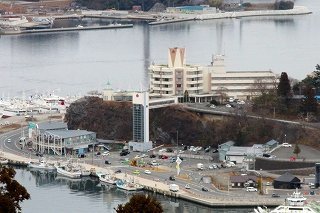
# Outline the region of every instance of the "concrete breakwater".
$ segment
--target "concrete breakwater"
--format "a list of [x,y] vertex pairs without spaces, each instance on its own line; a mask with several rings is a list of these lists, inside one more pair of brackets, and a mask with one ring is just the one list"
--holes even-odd
[[164,17],[168,17],[154,22],[150,22],[149,25],[156,25],[172,23],[178,22],[182,22],[196,20],[207,20],[214,19],[235,18],[247,17],[256,16],[275,16],[296,15],[301,15],[313,13],[306,7],[302,6],[297,6],[292,9],[288,10],[269,10],[249,11],[245,11],[223,12],[216,13],[200,14],[182,14],[162,13],[161,16]]
[[40,33],[61,32],[70,31],[75,31],[94,30],[111,29],[115,29],[130,28],[134,26],[131,24],[123,24],[125,25],[120,24],[119,25],[115,25],[97,26],[85,26],[87,27],[82,26],[63,28],[54,28],[42,29],[24,30],[18,30],[12,31],[14,30],[7,30],[9,31],[4,30],[0,32],[0,35],[14,35],[21,34]]

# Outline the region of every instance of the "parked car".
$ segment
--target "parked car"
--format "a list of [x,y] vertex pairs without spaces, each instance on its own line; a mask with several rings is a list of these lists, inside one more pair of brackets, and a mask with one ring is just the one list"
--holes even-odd
[[280,197],[280,195],[275,193],[273,193],[271,197],[275,198]]
[[212,105],[211,103],[210,108],[214,108],[213,109],[217,107],[213,104]]
[[173,151],[173,149],[172,148],[168,148],[167,147],[166,152],[172,153]]
[[215,153],[219,151],[216,149],[212,149],[212,153]]
[[170,163],[173,163],[177,160],[176,157],[170,157]]
[[162,155],[161,159],[168,159],[168,156],[164,155]]
[[119,170],[116,170],[115,173],[121,173],[121,172],[120,168]]
[[139,157],[144,158],[149,156],[145,154],[143,154]]
[[131,153],[127,150],[123,150],[120,152],[120,156],[125,156]]
[[149,170],[145,170],[144,173],[147,174],[151,174],[151,171]]
[[282,146],[285,147],[292,147],[292,145],[288,143],[282,143]]
[[43,157],[43,154],[39,152],[38,153],[37,151],[36,156]]
[[233,107],[229,104],[224,105],[228,108],[229,108]]
[[78,158],[85,158],[86,156],[83,152],[82,154],[78,154]]
[[169,177],[169,180],[174,181],[175,181],[175,177],[173,175]]
[[111,163],[107,160],[106,159],[105,164],[110,165]]
[[190,185],[188,184],[186,184],[185,187],[186,189],[190,189]]
[[106,156],[110,155],[109,151],[106,151],[102,153],[102,156]]
[[139,170],[135,170],[131,173],[139,175],[140,173],[140,171]]
[[155,158],[157,156],[153,154],[148,157],[152,158]]
[[202,187],[202,191],[207,192],[208,192],[208,189],[204,187]]
[[248,192],[257,192],[257,188],[251,187],[247,187],[246,190]]
[[101,154],[101,152],[97,152],[96,155],[96,156],[100,156]]
[[159,166],[160,164],[158,162],[154,161],[153,160],[150,164],[150,165],[155,166]]

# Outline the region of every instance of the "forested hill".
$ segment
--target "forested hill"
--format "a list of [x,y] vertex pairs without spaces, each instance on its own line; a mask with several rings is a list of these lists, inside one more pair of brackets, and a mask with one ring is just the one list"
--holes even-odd
[[[243,145],[262,144],[272,139],[277,140],[282,143],[286,134],[286,141],[293,144],[297,143],[310,145],[314,147],[319,147],[320,132],[301,126],[278,123],[264,119],[250,119],[245,116],[219,118],[218,120],[213,120],[211,116],[198,114],[193,112],[187,111],[179,105],[169,107],[150,110],[150,140],[155,141],[158,143],[176,144],[177,135],[179,144],[208,146],[206,145],[216,146],[229,140],[235,141],[237,145]],[[96,132],[98,138],[107,139],[125,140],[127,141],[132,140],[132,128],[133,124],[132,117],[132,102],[121,102],[105,101],[96,97],[85,97],[71,104],[67,111],[65,118],[69,129],[82,129]]]

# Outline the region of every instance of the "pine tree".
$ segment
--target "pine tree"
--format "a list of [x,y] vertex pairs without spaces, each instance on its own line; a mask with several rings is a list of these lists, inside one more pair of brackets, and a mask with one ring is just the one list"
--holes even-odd
[[300,155],[301,150],[299,146],[297,145],[299,144],[296,144],[293,152],[298,158],[299,153]]
[[281,75],[280,80],[278,86],[277,92],[278,96],[288,98],[290,95],[291,91],[291,87],[290,82],[288,78],[288,76],[286,72],[282,72]]

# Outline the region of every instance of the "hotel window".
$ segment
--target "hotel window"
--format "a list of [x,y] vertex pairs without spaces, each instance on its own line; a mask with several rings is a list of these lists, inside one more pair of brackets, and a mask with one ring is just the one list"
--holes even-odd
[[181,88],[181,84],[177,84],[177,88]]

